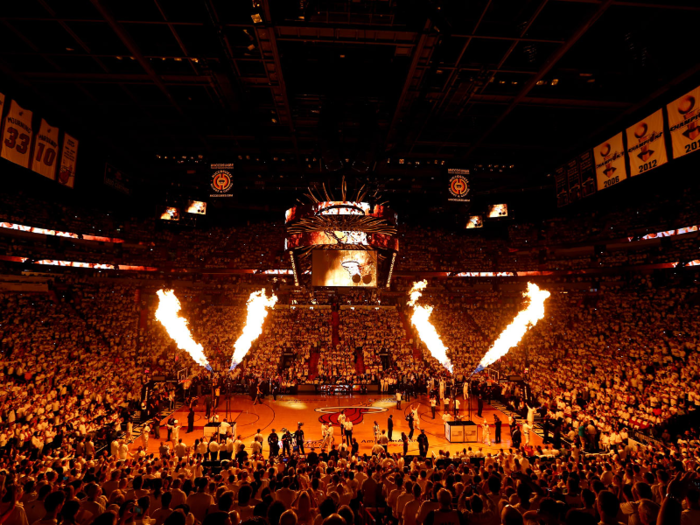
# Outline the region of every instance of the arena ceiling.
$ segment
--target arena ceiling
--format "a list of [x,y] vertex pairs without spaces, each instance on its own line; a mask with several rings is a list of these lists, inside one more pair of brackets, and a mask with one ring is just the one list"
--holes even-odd
[[237,161],[238,175],[250,187],[297,187],[332,173],[370,174],[408,188],[437,189],[444,165],[470,168],[496,186],[509,187],[546,183],[546,171],[567,155],[591,144],[600,134],[695,75],[699,68],[694,52],[700,8],[696,0],[406,0],[127,0],[27,0],[3,3],[0,13],[0,73],[73,120],[108,147],[155,177],[217,161]]

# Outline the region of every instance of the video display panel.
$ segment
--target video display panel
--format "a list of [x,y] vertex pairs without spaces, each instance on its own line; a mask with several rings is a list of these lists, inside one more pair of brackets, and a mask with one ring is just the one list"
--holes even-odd
[[470,216],[466,226],[466,229],[470,229],[481,228],[483,227],[483,220],[482,216],[478,215],[474,215],[476,216]]
[[206,215],[207,207],[207,203],[202,201],[189,200],[188,202],[187,213],[191,214]]
[[488,207],[488,218],[499,218],[508,216],[508,204],[495,204]]
[[165,207],[160,215],[160,220],[171,221],[180,221],[180,212],[178,208],[172,207]]
[[315,249],[312,255],[312,286],[363,287],[377,287],[377,252],[360,250],[327,250]]

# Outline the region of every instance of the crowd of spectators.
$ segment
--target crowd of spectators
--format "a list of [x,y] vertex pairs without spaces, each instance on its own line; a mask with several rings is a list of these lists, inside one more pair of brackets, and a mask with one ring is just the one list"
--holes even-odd
[[290,450],[280,457],[278,436],[272,430],[269,446],[259,432],[248,444],[237,438],[219,467],[204,461],[210,456],[220,455],[198,441],[191,448],[181,443],[173,450],[163,445],[158,455],[118,448],[112,455],[95,455],[89,450],[67,455],[61,450],[49,450],[36,458],[14,451],[0,459],[2,473],[0,514],[7,525],[48,524],[97,525],[127,523],[142,525],[299,525],[372,525],[376,523],[422,524],[549,525],[613,525],[621,523],[648,525],[695,525],[700,517],[696,444],[668,448],[632,446],[629,442],[621,443],[612,456],[584,455],[576,447],[572,451],[545,449],[502,450],[495,455],[467,449],[455,454],[441,451],[431,457],[388,454],[380,444],[373,447],[371,455],[352,454],[346,445],[319,453],[312,448],[301,455]]
[[[700,242],[696,235],[670,237],[665,244],[630,242],[626,240],[640,241],[641,236],[669,229],[700,225],[700,216],[693,205],[696,200],[695,190],[687,190],[681,199],[658,198],[645,206],[636,205],[610,211],[589,211],[530,223],[519,221],[504,229],[502,234],[483,235],[477,231],[433,229],[414,224],[399,226],[398,235],[401,248],[397,256],[395,271],[467,271],[472,272],[574,270],[624,267],[647,264],[687,262],[695,259]],[[42,203],[26,195],[14,196],[0,195],[0,221],[67,231],[83,235],[99,235],[121,239],[123,243],[108,243],[57,237],[48,244],[43,236],[28,236],[0,228],[0,249],[4,254],[37,260],[44,259],[152,267],[168,271],[220,269],[291,270],[291,263],[284,251],[284,227],[282,222],[252,222],[245,225],[190,228],[161,224],[154,218],[146,220],[108,214],[51,203]],[[371,297],[368,304],[378,304],[378,297]],[[609,241],[611,246],[601,249]]]

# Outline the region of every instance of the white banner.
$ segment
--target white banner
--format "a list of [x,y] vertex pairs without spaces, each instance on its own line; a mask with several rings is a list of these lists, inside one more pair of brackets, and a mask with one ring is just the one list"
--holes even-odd
[[51,126],[42,118],[38,134],[36,135],[34,149],[32,155],[31,170],[52,180],[56,179],[56,170],[58,151],[59,129]]
[[659,109],[653,114],[627,129],[627,152],[630,164],[630,175],[635,176],[641,174],[667,163],[667,158],[664,131],[663,110]]
[[625,154],[623,142],[623,134],[620,132],[609,140],[594,148],[595,167],[598,191],[607,188],[624,181],[627,177],[625,161]]
[[59,172],[58,182],[70,188],[74,188],[75,175],[75,171],[77,159],[78,141],[74,138],[66,133],[64,133],[63,147]]
[[0,151],[0,155],[6,159],[28,169],[30,158],[30,150],[32,139],[32,112],[22,108],[13,100],[10,105],[10,109],[6,118],[2,140],[2,147]]
[[692,152],[700,150],[700,86],[687,94],[672,102],[667,105],[667,109],[672,146],[673,158],[678,158]]

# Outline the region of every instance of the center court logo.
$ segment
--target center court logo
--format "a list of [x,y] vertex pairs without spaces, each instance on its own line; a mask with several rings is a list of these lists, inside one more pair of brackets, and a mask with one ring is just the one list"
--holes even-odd
[[338,418],[341,413],[344,413],[347,420],[351,421],[354,425],[363,422],[364,414],[374,414],[386,412],[387,408],[373,407],[328,407],[326,408],[318,408],[314,410],[317,412],[323,413],[323,415],[319,417],[319,422],[339,426]]

